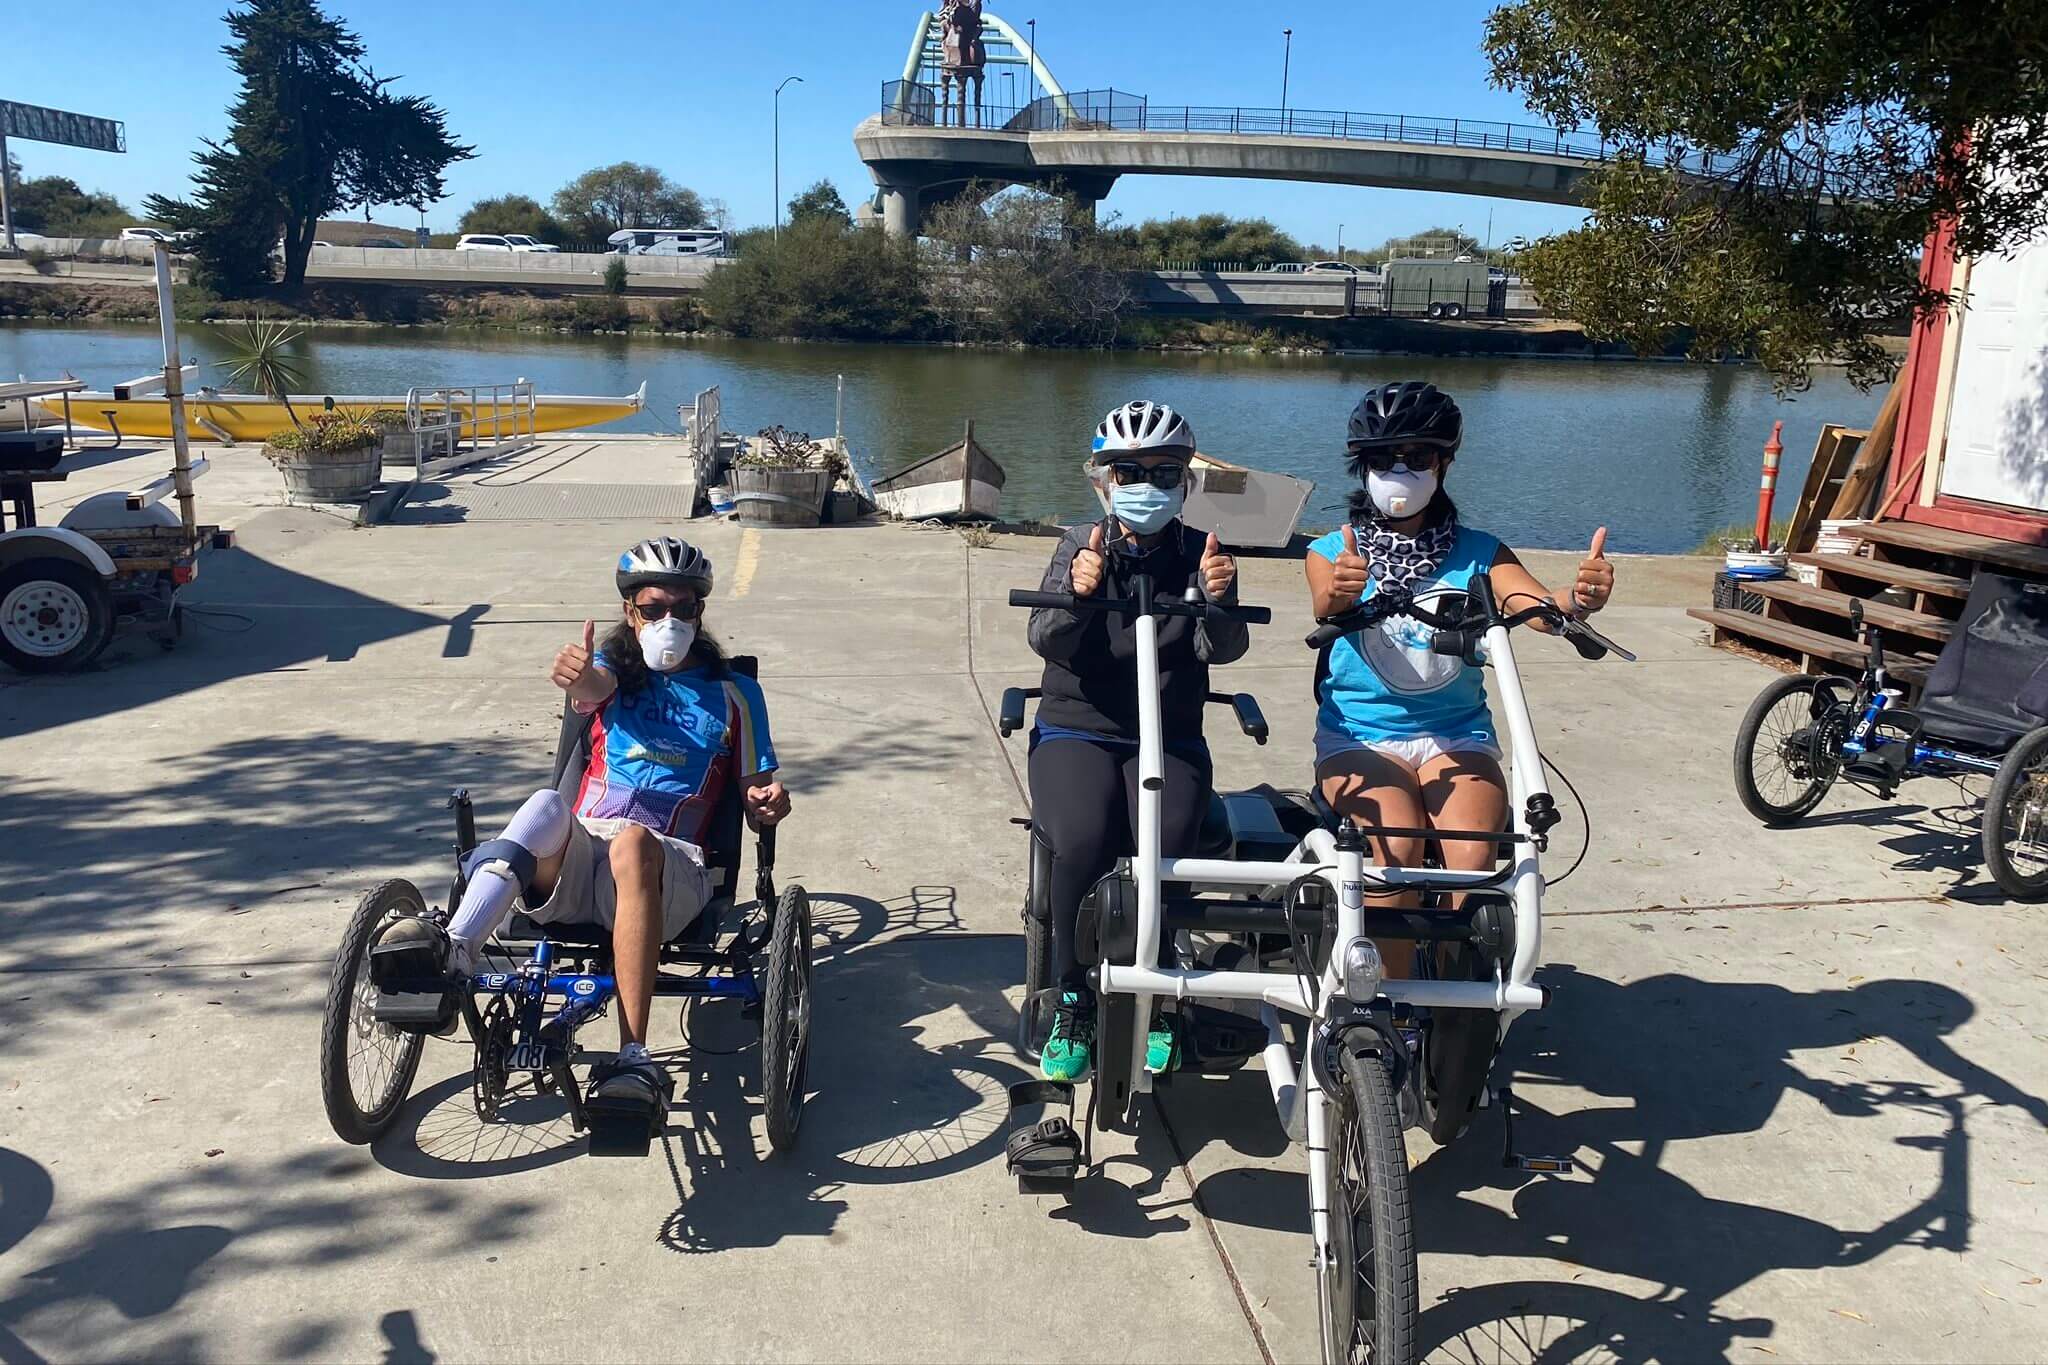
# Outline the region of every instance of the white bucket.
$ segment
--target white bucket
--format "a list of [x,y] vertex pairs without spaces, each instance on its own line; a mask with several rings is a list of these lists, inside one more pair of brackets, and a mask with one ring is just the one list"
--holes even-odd
[[714,515],[725,516],[733,514],[736,505],[731,487],[722,485],[715,485],[708,489],[708,498]]

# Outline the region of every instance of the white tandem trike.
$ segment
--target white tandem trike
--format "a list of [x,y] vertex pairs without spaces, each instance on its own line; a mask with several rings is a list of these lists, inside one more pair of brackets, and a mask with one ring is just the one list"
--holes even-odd
[[[1084,901],[1075,938],[1099,999],[1095,1071],[1085,1128],[1124,1126],[1136,1097],[1155,1083],[1144,1062],[1155,1007],[1176,1031],[1184,1070],[1230,1070],[1261,1053],[1282,1126],[1309,1154],[1310,1222],[1325,1362],[1412,1362],[1418,1285],[1403,1127],[1425,1127],[1439,1143],[1456,1138],[1478,1108],[1497,1106],[1508,1121],[1512,1095],[1488,1084],[1499,1043],[1516,1015],[1545,1005],[1549,992],[1532,980],[1540,958],[1542,875],[1538,860],[1560,815],[1549,792],[1509,633],[1537,621],[1566,636],[1585,657],[1630,656],[1548,601],[1505,612],[1482,576],[1471,593],[1435,596],[1426,603],[1387,593],[1317,627],[1312,648],[1403,615],[1435,630],[1431,650],[1491,666],[1509,744],[1512,829],[1505,831],[1365,830],[1337,818],[1317,797],[1261,789],[1217,795],[1198,857],[1160,855],[1162,744],[1158,711],[1157,619],[1230,611],[1251,622],[1271,618],[1265,610],[1155,597],[1149,580],[1138,578],[1126,599],[1014,590],[1011,605],[1119,613],[1135,620],[1141,722],[1136,849]],[[1013,1086],[1009,1162],[1022,1190],[1060,1192],[1087,1168],[1070,1086],[1036,1080]],[[1047,851],[1034,828],[1025,922],[1027,953],[1024,1047],[1035,1053],[1049,1021]],[[1367,835],[1488,841],[1502,851],[1491,871],[1380,867],[1366,862]],[[1375,939],[1422,944],[1411,979],[1386,979]],[[1516,1155],[1510,1127],[1504,1134],[1504,1162],[1527,1172],[1567,1173],[1568,1159]],[[1263,744],[1267,730],[1254,700],[1244,695],[1209,699],[1233,704],[1244,731]],[[1367,908],[1366,889],[1376,892],[1420,891],[1424,910]],[[1026,688],[1006,691],[999,728],[1007,735],[1023,725]]]

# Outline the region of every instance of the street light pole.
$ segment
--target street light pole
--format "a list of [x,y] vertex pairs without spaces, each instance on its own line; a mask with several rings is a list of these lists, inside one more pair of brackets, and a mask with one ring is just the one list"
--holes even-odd
[[784,87],[793,82],[802,83],[802,76],[792,75],[784,79],[775,89],[773,99],[773,145],[774,238],[778,240],[782,211],[779,186],[779,97]]
[[1337,233],[1337,259],[1341,262],[1344,258],[1342,243],[1342,236],[1344,225],[1339,223]]
[[1036,71],[1038,62],[1035,29],[1036,31],[1036,18],[1027,19],[1029,34],[1030,61],[1027,69],[1029,80],[1028,102],[1035,102],[1036,94]]
[[1280,107],[1284,118],[1287,107],[1288,97],[1288,81],[1291,62],[1291,36],[1292,32],[1291,27],[1282,30],[1285,44],[1283,55],[1283,89]]

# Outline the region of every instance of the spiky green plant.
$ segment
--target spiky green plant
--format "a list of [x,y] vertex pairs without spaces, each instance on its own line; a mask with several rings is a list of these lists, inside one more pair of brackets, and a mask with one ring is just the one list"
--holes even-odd
[[282,404],[295,428],[303,427],[289,399],[291,391],[305,388],[306,378],[300,361],[288,349],[303,333],[283,323],[242,322],[238,329],[222,331],[229,348],[221,362],[229,384],[243,384]]

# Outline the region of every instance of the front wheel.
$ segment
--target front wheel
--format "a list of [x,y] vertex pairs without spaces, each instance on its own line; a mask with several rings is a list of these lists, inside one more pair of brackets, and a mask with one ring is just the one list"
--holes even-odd
[[1827,794],[1841,767],[1842,714],[1846,709],[1848,685],[1838,679],[1798,675],[1776,679],[1757,696],[1743,718],[1736,737],[1733,758],[1735,786],[1743,806],[1767,826],[1789,825],[1812,811]]
[[2002,891],[2018,900],[2036,900],[2048,895],[2048,727],[2040,727],[2025,735],[2005,756],[1987,796],[1981,828],[1985,865]]
[[105,648],[115,632],[116,612],[111,591],[102,576],[83,564],[55,557],[26,560],[0,572],[0,658],[23,673],[51,673],[82,667]]
[[780,1154],[793,1146],[804,1106],[811,1008],[811,923],[807,895],[801,887],[793,886],[783,891],[775,910],[763,1002],[761,1076],[766,1127],[772,1149]]
[[410,882],[391,879],[364,895],[350,920],[333,965],[323,1013],[321,1037],[321,1085],[326,1111],[337,1136],[352,1144],[368,1144],[389,1128],[408,1094],[425,1038],[417,1032],[403,1032],[375,1020],[377,993],[368,971],[368,953],[380,927],[400,916],[426,914],[420,893]]
[[1343,1047],[1339,1050],[1338,1073],[1328,1098],[1328,1148],[1321,1158],[1329,1163],[1330,1246],[1317,1272],[1322,1321],[1322,1354],[1325,1365],[1408,1365],[1416,1359],[1417,1271],[1408,1163],[1390,1063],[1384,1057]]

